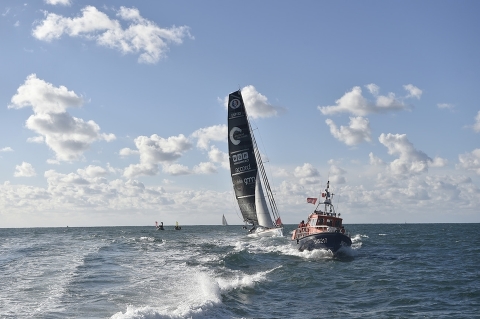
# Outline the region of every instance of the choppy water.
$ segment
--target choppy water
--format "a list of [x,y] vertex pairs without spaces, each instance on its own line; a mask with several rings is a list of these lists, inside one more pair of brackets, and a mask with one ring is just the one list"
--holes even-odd
[[346,225],[352,234],[353,246],[345,251],[341,258],[335,258],[327,251],[299,252],[288,234],[294,226],[286,226],[285,237],[273,238],[250,238],[245,236],[240,226],[184,226],[180,232],[171,229],[156,231],[154,227],[52,228],[0,229],[0,318],[478,318],[480,311],[480,224],[400,224],[396,225]]

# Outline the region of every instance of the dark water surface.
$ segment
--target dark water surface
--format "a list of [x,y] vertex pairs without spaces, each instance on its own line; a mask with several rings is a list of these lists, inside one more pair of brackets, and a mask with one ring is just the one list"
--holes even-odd
[[154,227],[44,228],[14,229],[0,229],[0,318],[480,318],[480,224],[371,224],[367,225],[346,225],[352,236],[353,246],[345,250],[339,258],[326,251],[299,252],[289,233],[295,227],[287,224],[283,238],[247,238],[240,226],[184,226],[180,232],[169,227],[164,231],[156,231]]

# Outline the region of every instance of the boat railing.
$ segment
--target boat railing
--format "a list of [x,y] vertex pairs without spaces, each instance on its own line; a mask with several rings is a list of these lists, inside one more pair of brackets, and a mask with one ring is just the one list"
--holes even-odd
[[339,232],[348,236],[349,237],[351,237],[349,232],[348,232],[343,228],[325,225],[315,225],[313,226],[309,225],[304,227],[299,227],[295,230],[293,235],[293,239],[298,239],[317,232],[312,232],[312,229],[319,230],[321,231],[319,232]]

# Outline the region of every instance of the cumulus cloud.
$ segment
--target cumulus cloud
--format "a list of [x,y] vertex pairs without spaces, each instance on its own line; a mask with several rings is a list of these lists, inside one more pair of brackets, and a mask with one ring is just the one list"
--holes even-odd
[[473,127],[474,131],[476,132],[480,132],[480,112],[479,110],[475,118],[475,123]]
[[194,166],[193,170],[195,174],[207,174],[216,173],[217,171],[217,170],[214,164],[210,162],[203,162],[199,164],[195,166]]
[[198,129],[198,130],[192,133],[192,137],[197,139],[197,147],[203,149],[207,150],[209,148],[209,144],[211,140],[216,141],[226,141],[227,131],[227,127],[224,123],[220,125],[216,125],[205,128]]
[[174,176],[179,175],[186,175],[191,174],[191,172],[188,168],[187,166],[181,164],[175,163],[172,164],[168,163],[164,163],[163,166],[163,172]]
[[137,150],[133,150],[129,148],[124,148],[119,151],[119,155],[122,157],[126,157],[131,155],[135,155],[139,154],[139,151]]
[[211,146],[208,156],[210,160],[211,161],[215,163],[220,163],[222,167],[226,169],[230,169],[229,162],[229,157],[227,153],[221,151],[217,148],[215,146]]
[[471,152],[472,153],[467,153],[459,155],[459,163],[456,168],[459,168],[473,171],[477,174],[480,175],[480,149],[476,149]]
[[346,183],[346,178],[342,175],[345,175],[347,172],[339,166],[332,164],[329,171],[329,179],[332,183],[337,185]]
[[92,121],[85,121],[79,118],[73,117],[65,111],[70,107],[81,107],[84,100],[73,91],[69,91],[65,86],[54,87],[51,83],[45,82],[44,80],[37,78],[35,74],[31,74],[27,78],[24,84],[17,89],[17,93],[11,99],[11,103],[8,108],[18,109],[30,106],[32,107],[34,114],[29,117],[26,122],[26,127],[38,134],[38,136],[27,140],[30,142],[40,142],[44,139],[49,148],[54,151],[56,157],[55,161],[72,161],[80,159],[85,151],[89,148],[92,143],[99,140],[111,141],[116,138],[114,134],[109,134],[101,133],[99,125]]
[[299,183],[302,185],[314,184],[318,184],[319,183],[319,179],[317,178],[321,175],[320,174],[316,168],[314,168],[312,164],[308,163],[304,163],[304,165],[302,166],[296,167],[294,170],[294,176],[299,179]]
[[[263,118],[275,116],[285,111],[285,108],[273,105],[269,103],[267,97],[259,93],[253,85],[249,85],[241,89],[241,91],[245,106],[249,117],[254,119],[259,118]],[[226,109],[228,105],[228,95],[224,99],[224,105]]]
[[13,152],[13,149],[10,147],[5,147],[1,149],[0,148],[0,152]]
[[45,0],[43,1],[47,4],[54,5],[58,5],[69,6],[71,5],[71,1],[69,0]]
[[21,165],[17,165],[16,168],[14,175],[16,177],[29,177],[36,176],[36,173],[33,167],[30,163],[24,162],[23,161]]
[[[372,83],[365,86],[369,92],[375,97],[375,101],[370,101],[363,96],[361,87],[357,86],[353,87],[351,91],[344,94],[340,99],[336,100],[336,105],[326,106],[318,106],[318,108],[323,115],[330,115],[340,113],[350,113],[357,116],[364,116],[371,113],[383,113],[391,111],[408,109],[402,100],[404,98],[397,98],[394,93],[389,93],[386,95],[379,95],[380,88],[375,84]],[[403,87],[410,93],[405,98],[413,97],[420,98],[422,91],[410,84]]]
[[[182,134],[170,137],[166,139],[154,134],[149,137],[145,136],[139,136],[134,141],[138,151],[127,149],[122,149],[120,154],[131,154],[138,152],[140,156],[140,163],[131,165],[125,169],[124,176],[131,178],[141,175],[156,175],[158,172],[158,163],[171,164],[182,156],[184,152],[185,152],[192,148],[192,144],[189,139]],[[180,169],[177,165],[172,167],[167,165],[168,166],[164,166],[164,171],[173,175],[179,175],[185,172],[184,168]]]
[[371,152],[369,154],[369,161],[371,165],[376,166],[382,166],[386,164],[380,158],[376,156]]
[[138,63],[156,63],[162,58],[166,56],[170,43],[179,44],[183,43],[183,38],[188,37],[193,38],[190,34],[188,26],[165,28],[161,28],[154,23],[142,17],[137,8],[127,8],[122,6],[118,11],[116,15],[129,25],[124,29],[119,20],[111,19],[106,14],[100,11],[93,6],[86,6],[82,11],[81,16],[70,18],[55,14],[46,12],[46,18],[36,26],[32,32],[33,36],[40,40],[49,42],[55,39],[60,39],[64,34],[73,37],[82,37],[88,40],[95,40],[98,45],[107,47],[118,50],[124,54],[139,54]]
[[330,119],[328,119],[324,122],[330,127],[330,131],[333,136],[340,141],[344,142],[345,144],[350,146],[357,145],[364,141],[371,142],[371,131],[368,119],[361,117],[350,117],[350,122],[348,127],[342,125],[339,130],[334,122]]
[[414,175],[423,173],[428,171],[428,166],[440,167],[446,165],[447,161],[438,157],[433,160],[423,152],[415,149],[412,143],[407,138],[406,134],[384,134],[382,133],[379,138],[379,141],[388,148],[388,153],[391,155],[398,155],[399,157],[389,164],[389,168],[394,175]]
[[421,99],[420,98],[422,94],[423,93],[421,89],[418,88],[411,84],[409,84],[403,86],[405,90],[407,90],[408,93],[407,98],[412,97],[419,99]]
[[302,166],[296,167],[294,170],[294,176],[298,178],[313,177],[320,176],[319,171],[315,168],[314,168],[312,164],[308,163],[304,163],[304,165]]

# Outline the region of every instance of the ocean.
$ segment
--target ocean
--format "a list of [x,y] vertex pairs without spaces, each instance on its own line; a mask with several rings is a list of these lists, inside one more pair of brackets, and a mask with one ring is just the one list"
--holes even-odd
[[167,225],[165,231],[156,231],[155,227],[117,227],[0,229],[0,318],[284,318],[480,318],[480,224],[347,224],[346,228],[351,234],[353,245],[336,257],[324,250],[299,252],[289,236],[295,225],[285,225],[284,237],[270,238],[248,238],[241,226],[183,226],[179,232]]

